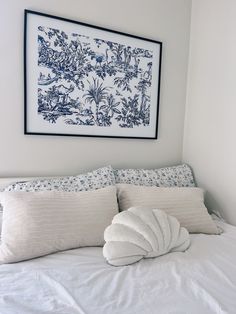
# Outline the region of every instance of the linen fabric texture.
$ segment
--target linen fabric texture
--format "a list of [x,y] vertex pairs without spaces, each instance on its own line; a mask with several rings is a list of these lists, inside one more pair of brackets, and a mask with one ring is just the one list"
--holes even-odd
[[175,217],[179,221],[181,226],[186,228],[191,233],[221,234],[221,232],[217,227],[210,215],[208,213],[207,209],[204,204],[204,191],[200,188],[195,188],[191,187],[185,188],[180,188],[176,187],[174,188],[152,187],[138,186],[126,184],[117,184],[117,190],[120,211],[126,210],[131,207],[141,207],[149,209],[159,209],[164,210],[167,214]]
[[104,230],[111,222],[118,209],[115,186],[111,186],[93,191],[73,192],[48,191],[34,192],[4,192],[0,193],[0,199],[4,208],[3,214],[2,235],[2,241],[0,247],[0,263],[8,263],[21,261],[49,254],[54,252],[86,246],[102,246],[104,243]]
[[[60,191],[75,192],[82,191],[86,191],[99,189],[108,186],[115,185],[115,179],[112,166],[106,166],[87,173],[74,176],[67,176],[41,179],[21,182],[16,182],[9,185],[4,189],[0,191],[23,191],[27,192],[50,191],[55,190]],[[0,202],[0,240],[1,242],[2,214],[3,208]]]

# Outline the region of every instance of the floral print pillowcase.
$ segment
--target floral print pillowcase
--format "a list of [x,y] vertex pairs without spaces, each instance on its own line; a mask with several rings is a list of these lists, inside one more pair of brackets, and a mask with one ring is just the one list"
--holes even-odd
[[194,187],[195,183],[191,169],[188,165],[184,164],[176,166],[150,170],[140,169],[125,169],[117,170],[119,169],[114,170],[115,179],[117,184],[119,183],[128,184],[148,186],[169,187]]
[[5,188],[5,191],[24,191],[28,192],[33,191],[37,191],[54,190],[72,192],[94,190],[108,186],[115,185],[115,179],[112,167],[108,166],[93,171],[88,173],[75,176],[69,176],[54,178],[48,178],[35,180],[31,181],[19,182],[14,183]]

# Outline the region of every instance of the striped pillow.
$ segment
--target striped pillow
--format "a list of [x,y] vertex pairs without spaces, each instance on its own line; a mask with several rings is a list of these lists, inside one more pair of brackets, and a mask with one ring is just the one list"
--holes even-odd
[[2,241],[0,247],[0,263],[7,263],[16,262],[29,259],[59,251],[86,246],[102,246],[104,242],[103,234],[105,229],[111,222],[118,209],[115,186],[111,186],[93,191],[73,192],[48,191],[38,192],[6,192],[0,193],[0,199],[4,208],[3,214],[2,235]]
[[124,184],[117,184],[118,192],[118,200],[121,211],[125,210],[131,207],[135,207],[140,206],[149,209],[160,209],[165,211],[169,215],[176,217],[180,223],[182,227],[184,227],[191,233],[219,234],[220,232],[209,214],[204,204],[204,193],[202,189],[190,187],[186,188],[181,188],[175,187],[171,188],[151,187],[139,186]]
[[[0,191],[17,191],[32,192],[57,190],[58,191],[74,192],[94,190],[106,187],[106,186],[115,185],[115,179],[112,166],[106,166],[87,173],[74,176],[69,176],[50,178],[44,178],[27,181],[17,182],[11,184],[7,186]],[[0,239],[1,241],[1,236],[2,222],[1,217],[3,208],[0,202]]]

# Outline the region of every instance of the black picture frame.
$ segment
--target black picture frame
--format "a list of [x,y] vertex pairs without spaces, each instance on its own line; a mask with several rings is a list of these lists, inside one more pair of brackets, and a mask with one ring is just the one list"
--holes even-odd
[[[69,136],[115,138],[158,139],[158,124],[160,93],[162,49],[162,42],[85,23],[61,17],[25,9],[24,14],[24,134],[29,135]],[[102,47],[107,47],[106,52],[110,52],[110,56],[103,59],[104,53],[99,57],[94,50],[95,43],[98,51]],[[89,77],[87,89],[82,91],[84,82],[76,78],[84,74],[84,81]],[[90,61],[84,63],[84,68],[79,66],[80,60],[85,57]],[[104,81],[107,76],[107,83],[113,78],[113,84],[105,86]],[[75,36],[76,40],[68,39],[70,35]],[[55,46],[62,44],[61,50]],[[73,61],[66,59],[68,54]],[[70,33],[69,29],[73,30],[79,28],[74,32]],[[82,96],[75,99],[76,95],[88,95]],[[83,96],[85,99],[84,103],[80,100]],[[150,93],[145,94],[145,87]],[[70,53],[63,53],[69,49]],[[77,44],[83,46],[78,48]],[[139,66],[140,62],[144,67]],[[72,131],[76,129],[78,133]],[[119,75],[114,77],[115,73]]]

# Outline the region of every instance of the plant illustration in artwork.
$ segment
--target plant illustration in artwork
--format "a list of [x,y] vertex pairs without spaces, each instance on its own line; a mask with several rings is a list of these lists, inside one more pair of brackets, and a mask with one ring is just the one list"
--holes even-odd
[[152,67],[153,51],[124,45],[114,42],[73,33],[69,34],[60,30],[38,26],[38,114],[48,123],[63,123],[73,125],[105,127],[114,126],[122,128],[132,128],[140,126],[150,126],[150,109],[152,74]]

